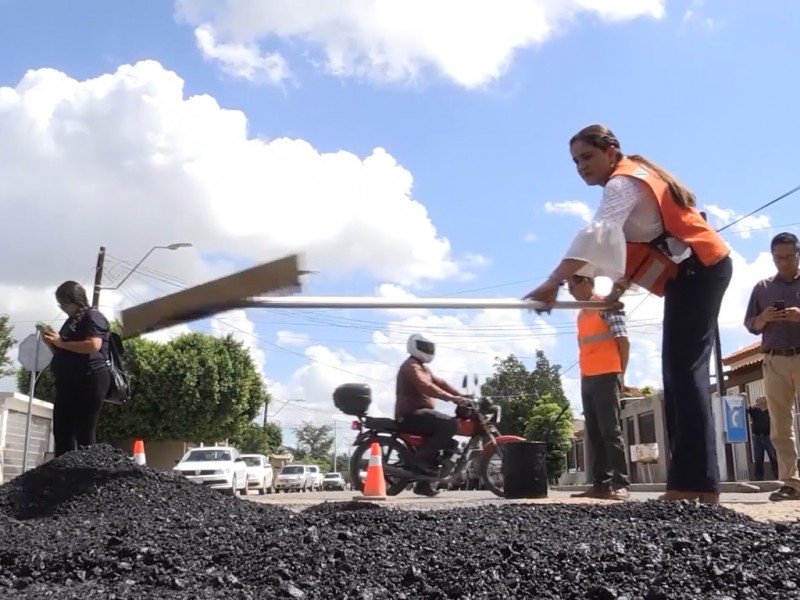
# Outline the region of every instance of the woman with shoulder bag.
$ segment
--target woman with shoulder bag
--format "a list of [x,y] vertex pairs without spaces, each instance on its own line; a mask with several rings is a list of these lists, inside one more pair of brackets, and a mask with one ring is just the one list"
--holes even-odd
[[111,384],[111,377],[108,365],[108,337],[110,330],[109,322],[101,312],[89,305],[85,289],[78,282],[66,281],[57,288],[55,295],[59,308],[69,316],[59,332],[43,332],[43,339],[53,351],[51,366],[55,381],[55,398],[53,420],[53,431],[55,442],[55,457],[77,448],[95,444],[97,421]]

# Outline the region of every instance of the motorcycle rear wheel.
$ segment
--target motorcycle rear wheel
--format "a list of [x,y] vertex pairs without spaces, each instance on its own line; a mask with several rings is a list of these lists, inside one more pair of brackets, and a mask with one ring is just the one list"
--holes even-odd
[[[391,456],[392,452],[396,452],[399,460],[392,461],[392,465],[403,467],[411,463],[411,456],[406,447],[395,439],[383,435],[363,441],[352,453],[350,461],[350,470],[353,489],[359,492],[363,491],[363,483],[360,477],[362,460],[368,462],[373,441],[379,443],[381,448],[382,464],[386,467],[387,457]],[[394,496],[406,489],[412,481],[408,479],[392,478],[384,474],[387,496]]]

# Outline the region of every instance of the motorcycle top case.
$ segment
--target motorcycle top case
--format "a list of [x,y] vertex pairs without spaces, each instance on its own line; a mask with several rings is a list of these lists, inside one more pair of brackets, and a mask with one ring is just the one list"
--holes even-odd
[[354,383],[347,383],[339,386],[335,389],[333,394],[334,406],[346,415],[355,416],[363,416],[367,413],[372,401],[371,390],[368,384]]

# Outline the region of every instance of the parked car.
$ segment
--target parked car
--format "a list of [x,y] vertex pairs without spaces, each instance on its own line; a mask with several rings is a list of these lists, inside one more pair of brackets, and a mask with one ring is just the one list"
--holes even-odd
[[269,462],[268,457],[260,454],[243,454],[241,456],[247,466],[248,489],[256,489],[260,495],[268,494],[274,493],[274,475],[272,466]]
[[308,465],[309,469],[308,477],[309,483],[309,487],[312,491],[319,490],[323,490],[323,475],[318,465]]
[[173,472],[184,476],[191,481],[215,489],[223,490],[232,495],[237,493],[246,494],[248,482],[247,469],[246,465],[236,449],[232,447],[203,447],[189,450],[173,468]]
[[312,484],[311,473],[309,465],[299,465],[296,464],[284,466],[275,481],[275,490],[278,492],[282,491],[287,492],[291,491],[294,492],[306,491],[311,488]]
[[340,472],[329,472],[323,476],[322,490],[337,490],[346,491],[346,483],[344,478]]

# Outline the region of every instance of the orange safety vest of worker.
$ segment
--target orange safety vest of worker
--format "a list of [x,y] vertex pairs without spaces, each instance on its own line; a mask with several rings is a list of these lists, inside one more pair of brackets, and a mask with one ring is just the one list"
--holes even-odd
[[[644,165],[623,157],[618,163],[611,176],[626,176],[633,177],[647,184],[654,194],[658,204],[665,235],[681,240],[691,248],[693,254],[703,265],[711,266],[728,256],[730,251],[720,234],[708,224],[701,213],[694,207],[685,208],[677,204],[666,182]],[[648,243],[626,243],[627,251],[625,279],[646,289],[655,295],[661,297],[665,295],[667,283],[678,275],[678,266],[671,258],[658,248],[658,242],[663,240],[656,239]]]
[[610,326],[601,316],[601,311],[593,309],[584,309],[579,312],[577,325],[578,333],[579,357],[580,372],[582,377],[612,373],[621,373],[623,368],[619,349]]

